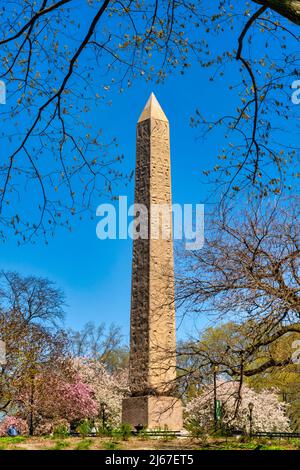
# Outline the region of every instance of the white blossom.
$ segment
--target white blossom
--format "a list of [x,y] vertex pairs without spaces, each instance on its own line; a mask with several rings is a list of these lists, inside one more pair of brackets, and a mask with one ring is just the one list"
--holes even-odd
[[[237,409],[239,382],[225,382],[219,381],[217,384],[217,399],[221,401],[222,405],[222,424],[226,427],[233,429],[243,430],[249,433],[250,423],[250,415],[249,404],[253,403],[252,420],[252,432],[266,432],[277,431],[286,432],[290,431],[289,420],[286,414],[287,404],[279,401],[276,389],[267,390],[267,389],[257,392],[246,385],[243,385],[241,391],[241,400]],[[188,403],[185,409],[186,419],[186,424],[192,421],[196,422],[205,432],[213,428],[214,416],[214,390],[212,385],[204,387],[199,395]],[[236,415],[236,409],[238,410]]]
[[114,373],[109,373],[104,366],[99,360],[95,360],[83,358],[77,358],[74,363],[84,383],[88,384],[92,390],[95,398],[99,404],[99,416],[101,419],[101,405],[105,407],[104,410],[106,421],[111,427],[115,427],[121,425],[121,419],[122,401],[123,397],[129,394],[128,383],[128,372],[122,369]]

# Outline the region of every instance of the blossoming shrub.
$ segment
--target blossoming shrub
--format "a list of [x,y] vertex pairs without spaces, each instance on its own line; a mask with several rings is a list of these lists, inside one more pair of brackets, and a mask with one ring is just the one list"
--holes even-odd
[[2,437],[7,436],[7,431],[10,426],[14,426],[21,435],[27,435],[28,433],[28,427],[26,421],[21,418],[12,416],[6,416],[0,423],[0,436]]
[[68,421],[64,419],[56,419],[52,420],[44,420],[39,422],[35,429],[35,434],[38,435],[52,435],[52,433],[54,437],[58,437],[61,438],[65,437],[70,434],[69,433],[70,425]]

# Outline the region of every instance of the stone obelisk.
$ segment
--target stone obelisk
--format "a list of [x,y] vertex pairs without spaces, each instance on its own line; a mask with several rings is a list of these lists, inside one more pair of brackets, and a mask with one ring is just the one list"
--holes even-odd
[[138,121],[137,128],[135,186],[135,204],[141,204],[147,208],[148,218],[147,237],[136,238],[133,243],[132,283],[131,302],[129,378],[131,396],[123,400],[122,421],[133,426],[142,425],[146,428],[153,429],[158,427],[176,431],[182,429],[182,408],[180,400],[172,396],[176,377],[176,340],[174,294],[174,272],[172,230],[172,209],[169,123],[153,92],[152,93]]

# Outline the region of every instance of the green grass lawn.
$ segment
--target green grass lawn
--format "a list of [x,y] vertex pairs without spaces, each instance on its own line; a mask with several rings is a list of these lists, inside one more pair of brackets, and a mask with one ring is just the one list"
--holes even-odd
[[53,450],[57,451],[70,450],[137,450],[222,450],[252,450],[256,451],[261,450],[300,450],[300,439],[292,439],[288,440],[278,439],[245,439],[239,440],[235,438],[209,438],[204,440],[187,438],[183,439],[178,438],[170,440],[161,438],[147,439],[133,437],[126,441],[117,438],[99,437],[91,438],[69,437],[65,438],[41,437],[19,437],[4,437],[0,438],[0,450]]

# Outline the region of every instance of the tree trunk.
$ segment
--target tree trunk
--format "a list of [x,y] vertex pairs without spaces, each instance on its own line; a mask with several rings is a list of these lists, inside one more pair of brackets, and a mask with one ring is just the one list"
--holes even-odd
[[252,0],[258,4],[268,6],[272,10],[278,13],[282,16],[290,20],[295,24],[300,25],[300,0]]

